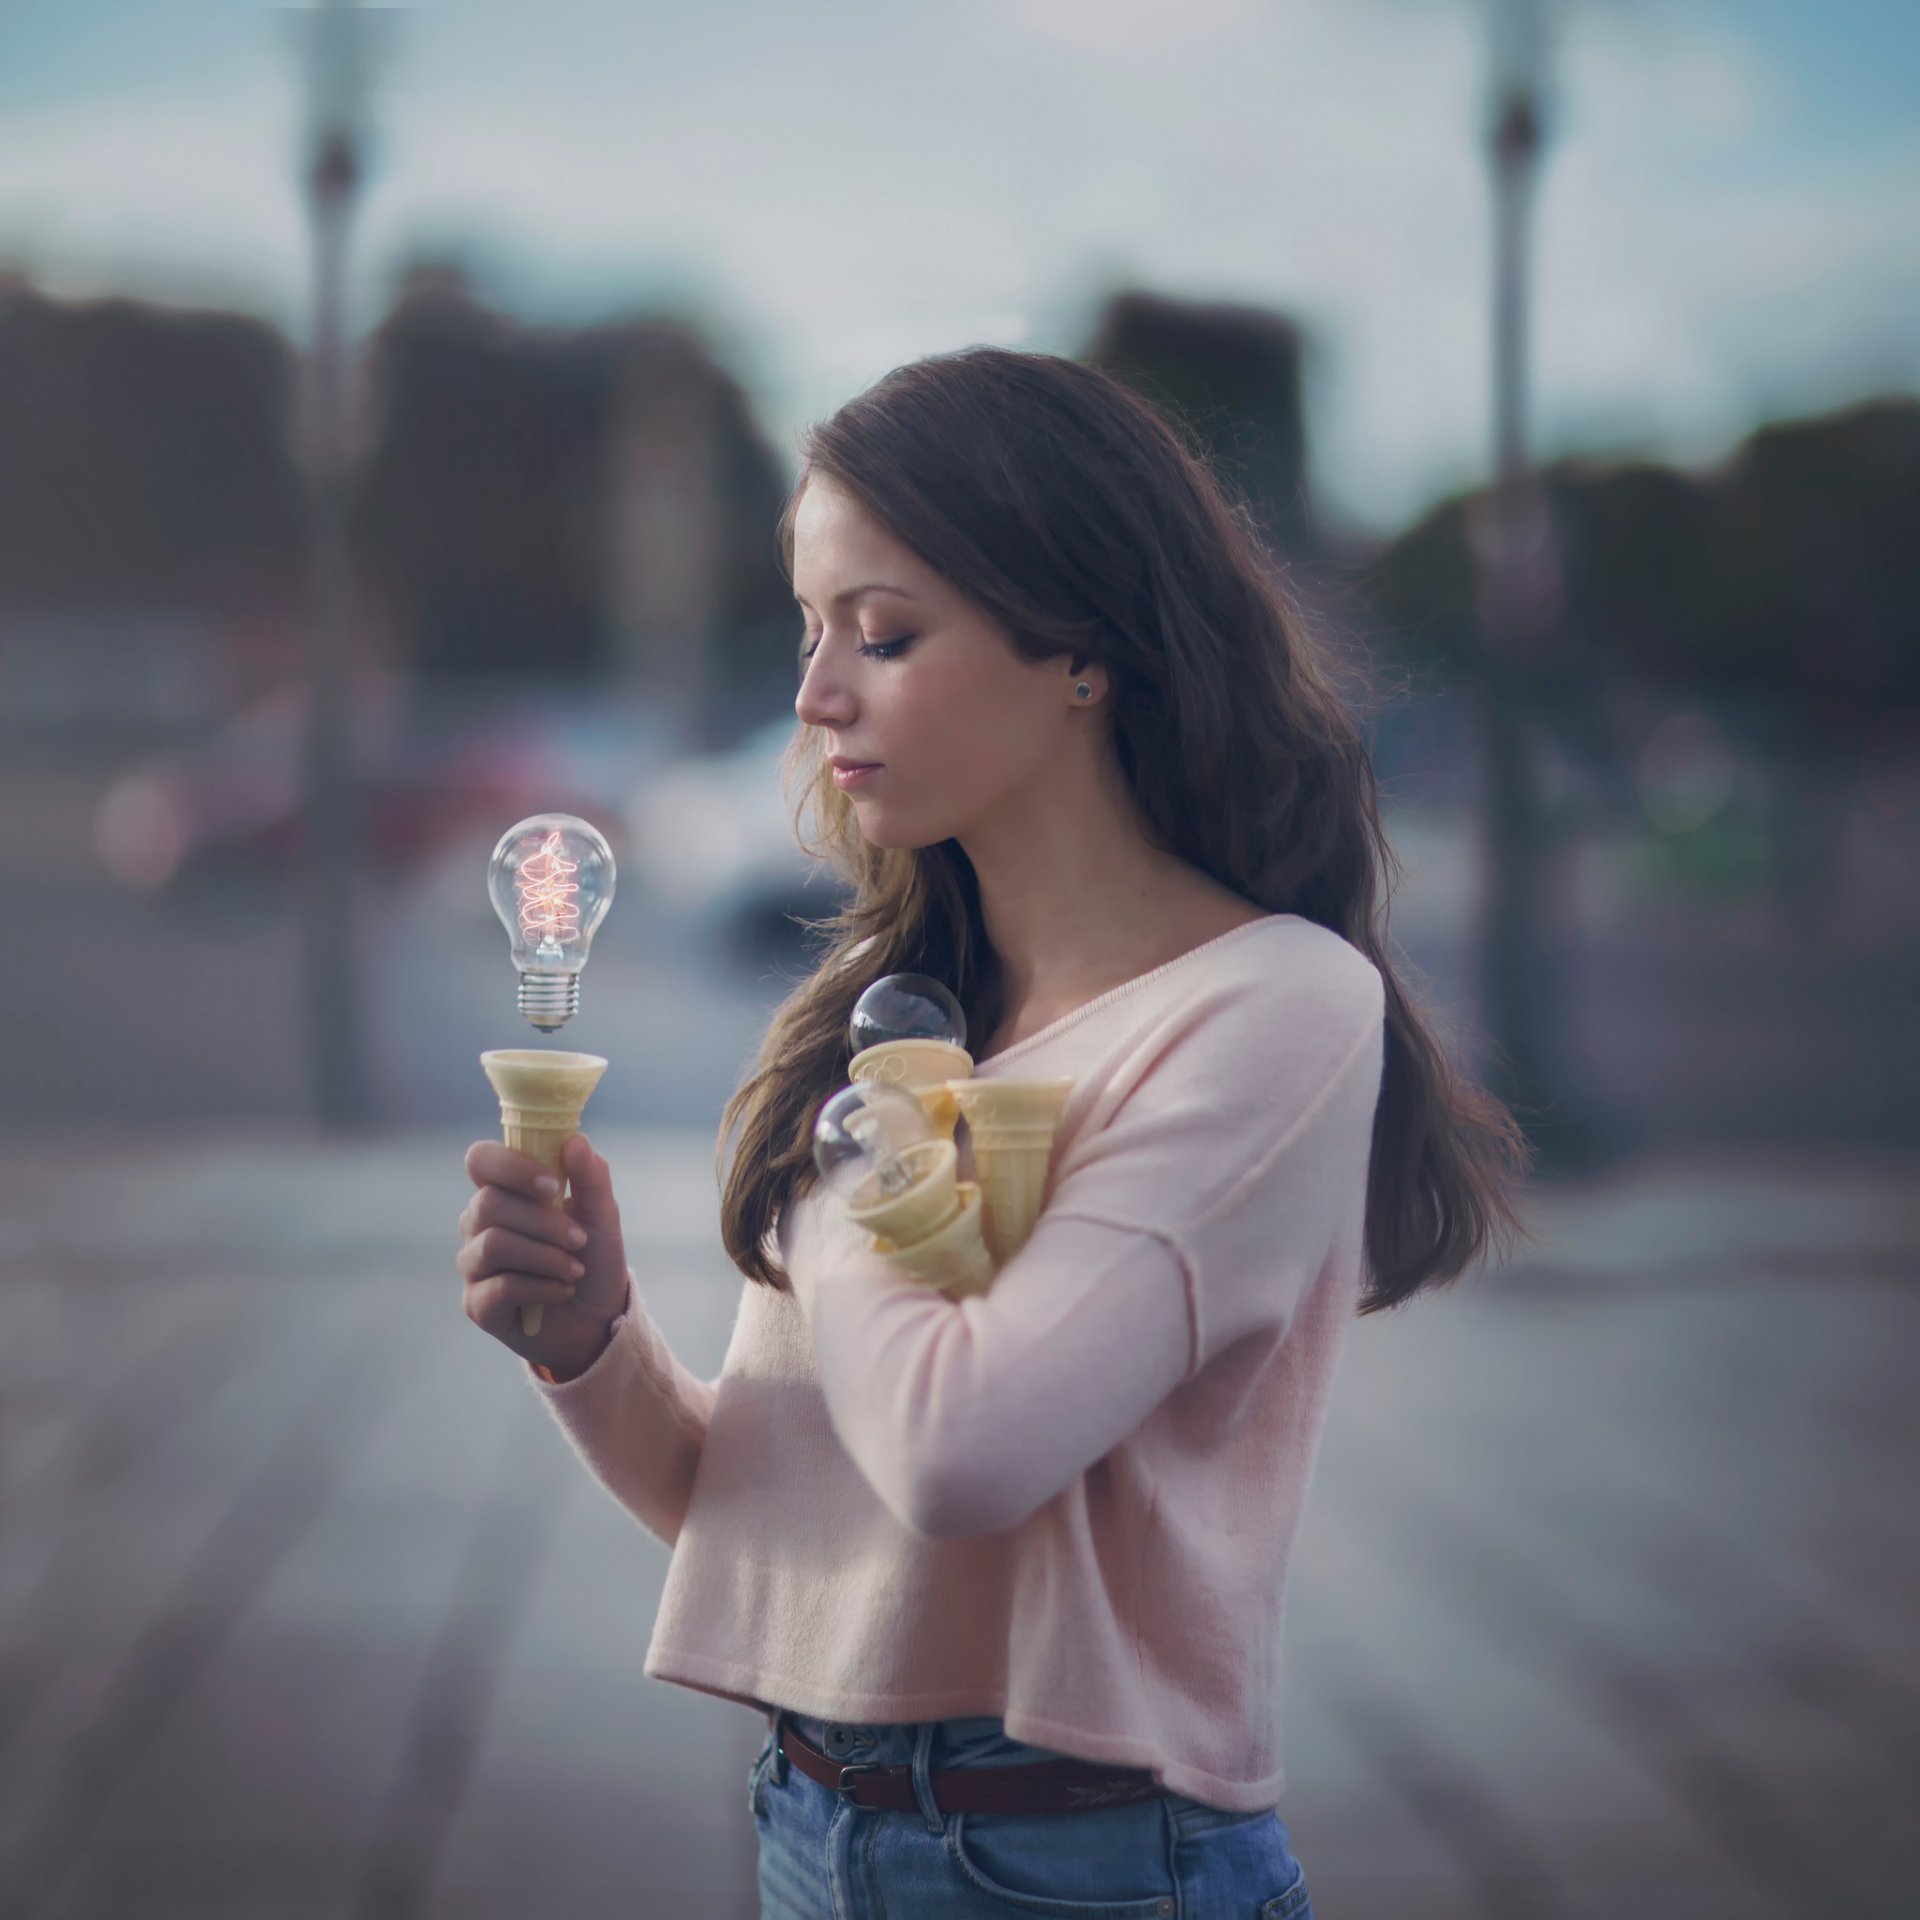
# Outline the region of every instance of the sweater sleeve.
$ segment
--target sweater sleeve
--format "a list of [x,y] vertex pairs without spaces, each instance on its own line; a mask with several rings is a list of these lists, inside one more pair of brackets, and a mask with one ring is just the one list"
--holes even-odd
[[671,1548],[678,1538],[714,1405],[717,1383],[698,1380],[683,1366],[644,1310],[629,1268],[627,1305],[613,1323],[608,1345],[584,1372],[566,1383],[555,1383],[541,1370],[527,1366],[527,1377],[590,1472],[646,1529]]
[[902,1523],[935,1538],[1015,1527],[1129,1435],[1169,1393],[1253,1330],[1283,1335],[1298,1299],[1327,1261],[1342,1212],[1364,1188],[1384,1051],[1384,990],[1377,970],[1349,946],[1355,962],[1310,983],[1237,980],[1206,991],[1137,1042],[1121,1070],[1092,1092],[1093,1107],[1054,1167],[1035,1230],[984,1295],[953,1301],[904,1275],[853,1235],[837,1236],[831,1270],[796,1279],[830,1416],[845,1448]]

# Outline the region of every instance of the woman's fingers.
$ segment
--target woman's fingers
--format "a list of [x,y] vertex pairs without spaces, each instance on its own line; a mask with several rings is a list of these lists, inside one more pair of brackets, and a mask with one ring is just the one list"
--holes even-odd
[[468,1284],[464,1291],[464,1309],[468,1318],[484,1331],[500,1339],[520,1331],[519,1312],[525,1305],[562,1306],[572,1301],[576,1290],[572,1285],[513,1273],[495,1273]]
[[574,1216],[589,1231],[616,1234],[621,1230],[620,1212],[614,1196],[608,1163],[594,1151],[586,1134],[574,1134],[562,1144],[562,1162],[568,1173],[570,1193],[569,1205]]
[[460,1250],[456,1262],[469,1279],[477,1279],[498,1271],[570,1282],[578,1280],[584,1271],[583,1263],[564,1248],[503,1227],[489,1227],[472,1236]]
[[554,1181],[550,1188],[542,1189],[539,1182],[553,1179],[540,1164],[530,1156],[496,1141],[478,1141],[471,1144],[465,1158],[466,1172],[476,1186],[494,1185],[537,1199],[557,1194],[559,1182]]
[[[571,1200],[559,1200],[557,1183],[544,1195],[539,1189],[544,1170],[532,1158],[493,1141],[475,1142],[468,1150],[465,1169],[478,1191],[459,1217],[457,1268],[463,1279],[463,1309],[470,1321],[526,1359],[575,1362],[597,1331],[601,1348],[629,1285],[618,1214],[606,1166],[582,1136],[570,1137],[563,1163],[575,1189]],[[526,1308],[557,1309],[536,1335],[526,1332]]]
[[505,1228],[535,1241],[578,1247],[586,1243],[586,1233],[566,1207],[527,1199],[499,1186],[484,1186],[458,1218],[462,1238],[473,1237],[490,1228]]

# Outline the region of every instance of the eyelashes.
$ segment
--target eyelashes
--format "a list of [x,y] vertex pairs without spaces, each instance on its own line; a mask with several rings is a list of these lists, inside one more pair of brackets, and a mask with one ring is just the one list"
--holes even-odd
[[[862,644],[857,650],[864,657],[884,661],[896,658],[910,645],[916,636],[909,635],[890,642],[882,643]],[[799,661],[799,676],[804,678],[807,665],[817,648],[817,642],[801,654]]]

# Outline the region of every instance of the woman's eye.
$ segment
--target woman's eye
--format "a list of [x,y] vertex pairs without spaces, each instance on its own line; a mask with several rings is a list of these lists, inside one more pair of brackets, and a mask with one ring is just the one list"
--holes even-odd
[[[911,643],[916,636],[903,636],[898,639],[884,643],[862,644],[858,649],[861,656],[881,660],[891,660],[903,652]],[[816,642],[804,650],[800,656],[799,666],[800,674],[804,678],[806,668],[818,646]]]

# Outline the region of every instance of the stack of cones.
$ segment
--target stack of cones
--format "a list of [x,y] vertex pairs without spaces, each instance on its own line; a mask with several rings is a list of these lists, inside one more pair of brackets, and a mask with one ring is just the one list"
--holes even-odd
[[873,1248],[913,1277],[954,1297],[987,1291],[995,1270],[981,1235],[981,1192],[977,1183],[957,1181],[957,1151],[951,1139],[938,1139],[913,1143],[900,1151],[899,1157],[913,1177],[911,1185],[897,1195],[880,1194],[846,1206],[849,1219],[873,1235]]
[[[1058,1122],[1075,1081],[1069,1077],[1026,1080],[934,1077],[956,1060],[973,1065],[963,1048],[938,1040],[901,1040],[877,1044],[853,1056],[850,1079],[888,1081],[914,1093],[944,1138],[905,1149],[901,1158],[926,1170],[905,1193],[847,1209],[850,1216],[874,1235],[874,1248],[911,1273],[955,1297],[987,1291],[999,1268],[1025,1244],[1039,1215],[1049,1174]],[[977,1180],[959,1181],[953,1132],[962,1113],[968,1122]]]
[[[514,1049],[483,1052],[479,1059],[500,1101],[504,1143],[530,1156],[559,1181],[559,1190],[549,1204],[556,1208],[563,1204],[569,1181],[560,1155],[565,1142],[579,1131],[583,1109],[608,1065],[606,1058],[578,1052]],[[522,1330],[529,1337],[539,1334],[543,1313],[541,1304],[522,1304],[520,1311]]]

